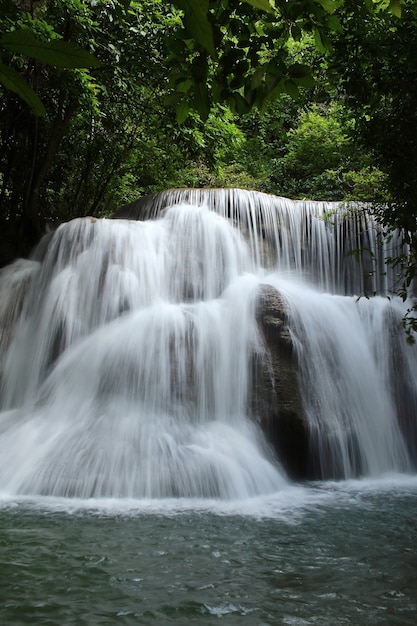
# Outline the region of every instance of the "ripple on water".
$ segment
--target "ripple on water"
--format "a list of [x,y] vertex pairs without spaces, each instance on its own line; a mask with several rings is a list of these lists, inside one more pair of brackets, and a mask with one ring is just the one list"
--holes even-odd
[[359,481],[293,487],[286,493],[245,502],[69,502],[53,499],[3,498],[0,505],[0,623],[15,626],[37,623],[68,626],[114,624],[131,626],[176,624],[180,626],[226,624],[230,626],[274,626],[281,624],[388,626],[414,625],[417,612],[417,529],[415,522],[417,498],[417,481],[397,478],[375,483]]

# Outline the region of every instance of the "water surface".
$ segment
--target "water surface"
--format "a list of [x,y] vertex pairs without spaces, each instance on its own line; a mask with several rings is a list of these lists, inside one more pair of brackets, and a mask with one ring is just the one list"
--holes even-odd
[[417,616],[417,478],[403,476],[377,481],[357,481],[291,486],[273,495],[232,502],[199,500],[77,500],[53,498],[20,498],[3,496],[0,502],[0,623],[7,625],[40,624],[63,625],[144,624],[212,625],[341,624],[386,625],[415,624]]

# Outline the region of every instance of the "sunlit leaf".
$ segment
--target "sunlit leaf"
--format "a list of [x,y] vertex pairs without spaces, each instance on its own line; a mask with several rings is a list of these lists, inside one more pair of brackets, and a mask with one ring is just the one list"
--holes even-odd
[[273,13],[273,9],[269,1],[270,0],[242,0],[245,2],[250,5],[254,7],[270,13]]
[[335,11],[343,4],[343,0],[318,0],[318,1],[326,12],[331,13]]
[[395,16],[399,18],[401,18],[402,12],[402,7],[401,5],[403,4],[402,0],[390,0],[389,11]]

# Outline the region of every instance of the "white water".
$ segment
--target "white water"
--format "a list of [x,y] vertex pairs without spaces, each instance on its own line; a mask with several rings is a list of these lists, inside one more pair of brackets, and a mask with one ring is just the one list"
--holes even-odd
[[[311,282],[323,290],[344,295],[386,295],[397,290],[399,277],[395,268],[385,265],[384,259],[397,256],[400,246],[400,232],[385,239],[374,219],[366,210],[366,206],[351,205],[332,202],[296,201],[257,192],[237,189],[187,189],[168,191],[142,199],[120,211],[120,215],[143,219],[156,218],[168,206],[184,202],[199,206],[207,206],[223,217],[229,218],[246,237],[250,244],[251,257],[255,267],[278,268],[282,272],[289,269]],[[402,253],[407,254],[407,248],[401,248]]]
[[[307,287],[301,289],[291,281],[274,281],[287,302],[301,371],[302,384],[304,391],[304,404],[313,445],[317,446],[317,474],[350,477],[356,475],[379,476],[385,471],[411,471],[411,464],[398,421],[395,391],[395,378],[400,377],[415,387],[409,398],[412,420],[416,415],[416,398],[415,375],[417,363],[414,349],[407,345],[401,325],[403,305],[397,300],[390,302],[385,297],[375,297],[370,300],[324,294]],[[394,371],[394,360],[397,354],[407,357],[401,371]]]
[[[398,421],[393,349],[403,369],[400,389],[407,410],[414,420],[417,412],[416,350],[406,345],[399,323],[404,312],[403,304],[380,297],[369,300],[323,293],[322,288],[351,292],[351,286],[362,284],[363,271],[353,273],[353,260],[322,216],[330,208],[319,203],[296,204],[259,195],[250,197],[250,214],[233,213],[231,222],[227,218],[225,195],[218,192],[216,209],[179,204],[146,222],[81,219],[60,226],[41,261],[5,268],[0,287],[17,305],[0,319],[5,348],[0,356],[1,392],[0,435],[0,491],[10,494],[37,494],[80,497],[194,497],[242,499],[282,489],[288,481],[248,411],[251,390],[249,356],[264,351],[254,319],[258,285],[267,282],[279,289],[287,302],[294,342],[299,352],[305,409],[323,472],[348,477],[358,473],[374,476],[389,471],[410,471],[412,464]],[[234,206],[247,207],[248,194],[234,192]],[[33,277],[23,301],[21,286]],[[403,429],[415,434],[415,424]]]

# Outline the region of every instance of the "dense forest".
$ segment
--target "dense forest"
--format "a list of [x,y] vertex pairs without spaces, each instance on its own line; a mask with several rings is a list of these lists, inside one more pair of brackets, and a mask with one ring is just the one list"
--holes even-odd
[[244,187],[294,198],[367,201],[385,230],[400,228],[411,251],[410,257],[387,260],[398,265],[405,289],[415,275],[417,243],[417,5],[411,0],[143,0],[0,0],[0,266],[28,253],[46,229],[79,215],[106,216],[142,195],[173,187]]

